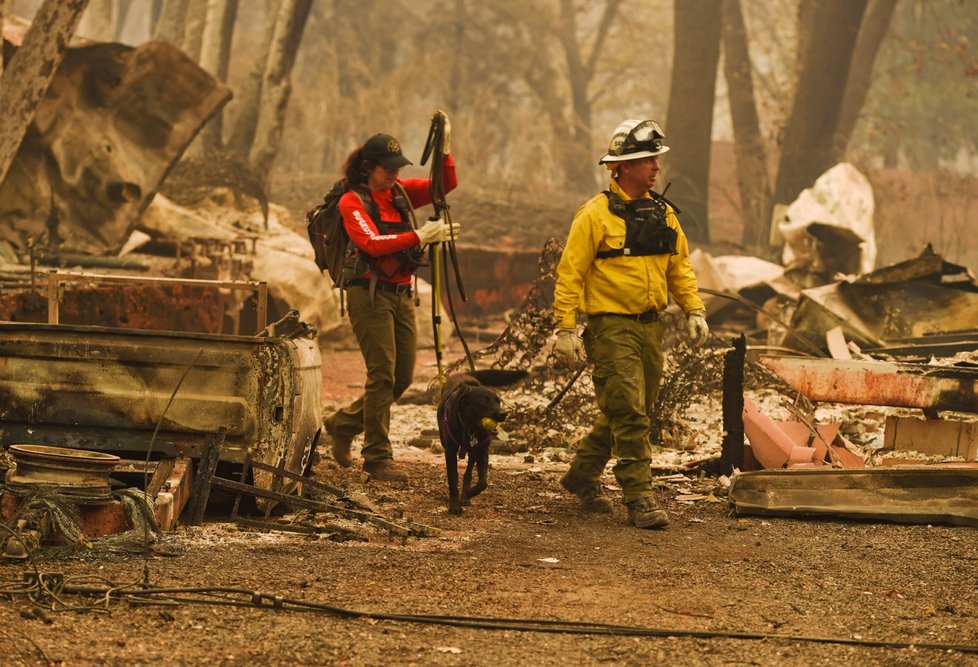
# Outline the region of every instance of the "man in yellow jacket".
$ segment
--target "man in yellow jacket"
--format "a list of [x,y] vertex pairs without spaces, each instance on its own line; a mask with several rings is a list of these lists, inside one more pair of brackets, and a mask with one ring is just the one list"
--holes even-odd
[[[670,522],[667,512],[658,508],[652,497],[650,462],[649,417],[657,396],[663,365],[662,338],[665,325],[657,315],[667,307],[670,294],[686,315],[686,330],[695,346],[704,343],[709,333],[704,305],[698,295],[697,281],[689,259],[689,246],[672,205],[652,190],[658,174],[660,155],[670,150],[662,142],[664,135],[655,121],[626,120],[614,131],[607,154],[600,160],[612,173],[609,188],[584,204],[574,217],[558,268],[555,290],[555,315],[557,334],[554,354],[562,363],[580,363],[585,353],[594,366],[592,377],[600,416],[580,445],[560,484],[579,497],[586,511],[611,513],[613,504],[603,495],[598,481],[611,457],[615,457],[614,473],[622,491],[630,523],[640,528],[663,528]],[[587,315],[582,339],[577,332],[577,313]]]

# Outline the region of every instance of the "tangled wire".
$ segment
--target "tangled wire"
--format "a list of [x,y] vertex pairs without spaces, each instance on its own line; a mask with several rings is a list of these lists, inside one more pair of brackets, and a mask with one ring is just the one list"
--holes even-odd
[[140,489],[126,488],[115,491],[112,496],[120,502],[130,530],[94,539],[84,534],[81,515],[75,498],[66,494],[59,488],[20,489],[6,484],[0,490],[20,500],[17,509],[8,520],[0,523],[0,553],[12,542],[21,557],[33,561],[96,557],[111,555],[135,555],[147,553],[161,539],[162,534],[156,521],[151,500]]

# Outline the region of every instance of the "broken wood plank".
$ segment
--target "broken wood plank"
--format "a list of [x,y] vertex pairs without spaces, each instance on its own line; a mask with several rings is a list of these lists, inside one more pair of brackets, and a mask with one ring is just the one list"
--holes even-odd
[[928,455],[955,457],[959,457],[972,461],[978,460],[978,422],[965,422],[956,420],[934,419],[923,419],[891,415],[886,417],[884,435],[884,449],[900,451],[913,451]]
[[978,527],[978,469],[937,466],[896,468],[763,470],[739,474],[732,478],[728,496],[737,513],[782,516],[834,516],[846,518],[875,519],[914,524],[945,523]]
[[162,489],[164,484],[173,471],[176,462],[176,458],[165,458],[158,461],[154,471],[146,487],[146,495],[150,498],[155,498]]

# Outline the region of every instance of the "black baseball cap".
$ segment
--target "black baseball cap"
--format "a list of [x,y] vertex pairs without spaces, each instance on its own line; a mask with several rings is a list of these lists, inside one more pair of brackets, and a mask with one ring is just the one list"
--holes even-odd
[[402,168],[413,163],[403,156],[400,144],[393,136],[385,134],[375,134],[364,143],[363,150],[363,156],[378,163],[386,169],[393,170]]

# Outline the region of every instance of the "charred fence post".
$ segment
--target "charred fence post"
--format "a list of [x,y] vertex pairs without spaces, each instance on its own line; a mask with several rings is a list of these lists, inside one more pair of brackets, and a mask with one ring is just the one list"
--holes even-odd
[[723,474],[730,475],[735,468],[743,469],[744,447],[744,424],[743,420],[744,398],[744,369],[746,353],[746,338],[742,334],[724,355],[722,413],[724,434],[721,449],[720,463]]

